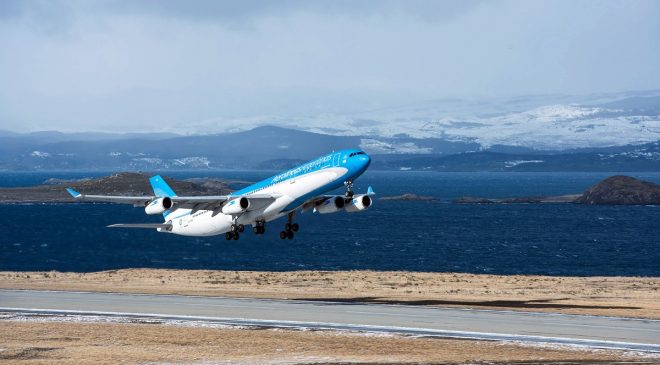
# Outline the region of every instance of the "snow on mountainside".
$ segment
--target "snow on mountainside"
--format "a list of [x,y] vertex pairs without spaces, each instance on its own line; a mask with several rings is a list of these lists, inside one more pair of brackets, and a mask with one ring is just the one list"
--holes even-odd
[[448,100],[347,114],[328,114],[295,118],[257,117],[233,119],[223,118],[205,121],[192,126],[192,132],[231,132],[249,130],[259,126],[272,125],[324,134],[365,137],[363,147],[385,152],[394,150],[407,153],[425,153],[424,149],[410,144],[393,145],[378,140],[379,137],[393,138],[406,136],[416,138],[437,138],[449,141],[475,142],[486,148],[495,145],[517,146],[545,150],[559,150],[577,148],[615,146],[646,143],[660,140],[660,97],[657,92],[642,96],[624,94],[592,99],[584,98],[572,103],[568,97],[533,97],[495,102],[472,102],[460,100]]

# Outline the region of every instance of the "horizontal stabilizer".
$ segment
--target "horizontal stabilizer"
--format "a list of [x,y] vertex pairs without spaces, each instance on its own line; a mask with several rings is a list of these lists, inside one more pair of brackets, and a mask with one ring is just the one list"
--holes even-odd
[[106,227],[111,228],[141,228],[154,229],[171,230],[173,224],[169,223],[153,224],[144,223],[140,223],[142,224],[113,224]]

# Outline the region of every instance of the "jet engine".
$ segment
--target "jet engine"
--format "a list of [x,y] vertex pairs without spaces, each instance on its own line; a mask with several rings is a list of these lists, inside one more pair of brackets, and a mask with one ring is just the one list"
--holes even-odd
[[353,197],[351,201],[347,202],[345,209],[348,212],[356,212],[365,210],[369,208],[372,204],[372,200],[370,196],[366,194],[361,195],[357,195]]
[[146,214],[150,215],[161,214],[170,209],[173,205],[171,198],[167,197],[164,197],[153,200],[149,204],[145,206],[145,210]]
[[324,214],[333,213],[341,210],[345,206],[344,198],[340,196],[336,196],[336,197],[328,199],[324,201],[319,205],[315,207],[315,211],[319,213]]
[[248,198],[244,197],[239,197],[241,198],[236,198],[229,201],[222,207],[222,213],[230,215],[231,214],[239,214],[245,212],[250,206],[250,202]]

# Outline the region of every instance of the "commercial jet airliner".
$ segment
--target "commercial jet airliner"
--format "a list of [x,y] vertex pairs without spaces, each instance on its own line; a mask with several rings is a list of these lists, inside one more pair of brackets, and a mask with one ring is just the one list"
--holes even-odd
[[[140,228],[150,228],[158,231],[188,236],[210,236],[224,233],[227,240],[237,240],[247,224],[251,225],[255,234],[264,234],[266,223],[287,215],[287,221],[279,235],[281,239],[292,239],[300,226],[292,221],[298,208],[302,212],[309,210],[323,214],[341,211],[356,212],[368,209],[372,204],[373,190],[370,186],[365,194],[353,194],[353,181],[366,171],[371,162],[370,158],[364,151],[352,150],[336,151],[225,196],[178,196],[159,175],[149,178],[155,196],[107,196],[82,194],[70,188],[66,189],[76,200],[134,204],[135,207],[144,207],[146,215],[163,214],[164,223],[156,224],[114,224],[107,227]],[[324,195],[343,186],[347,191],[341,195]]]

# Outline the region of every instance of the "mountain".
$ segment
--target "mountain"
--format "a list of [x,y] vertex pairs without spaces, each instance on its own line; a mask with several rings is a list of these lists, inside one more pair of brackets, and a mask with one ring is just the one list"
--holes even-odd
[[273,117],[223,118],[196,123],[185,123],[184,135],[166,132],[122,134],[102,133],[67,133],[47,131],[22,134],[0,130],[0,170],[64,169],[139,170],[170,169],[284,169],[333,150],[359,147],[375,157],[372,167],[380,169],[463,171],[658,171],[660,158],[660,90],[652,91],[600,94],[577,97],[561,95],[542,95],[480,101],[456,99],[434,100],[422,103],[341,114],[331,114],[290,118]]
[[[373,146],[388,138],[434,139],[458,143],[473,143],[485,148],[501,145],[538,150],[552,151],[582,148],[596,148],[648,143],[660,140],[660,90],[650,91],[617,93],[582,96],[545,95],[483,100],[447,99],[394,107],[339,114],[327,114],[287,118],[268,116],[241,118],[219,118],[186,125],[189,133],[199,133],[213,131],[243,131],[266,125],[277,125],[281,127],[323,134],[347,136],[364,136],[372,140]],[[429,153],[421,149],[419,153]]]
[[98,170],[128,170],[245,169],[286,169],[333,150],[360,147],[373,156],[372,168],[383,170],[482,171],[660,171],[660,143],[599,148],[575,149],[564,151],[545,151],[513,146],[499,145],[485,149],[473,142],[459,142],[433,138],[419,139],[407,136],[388,137],[336,136],[269,126],[242,132],[200,136],[178,136],[173,138],[153,139],[127,137],[123,139],[97,140],[66,140],[52,143],[35,140],[33,135],[0,137],[0,170],[60,170],[75,169]]

